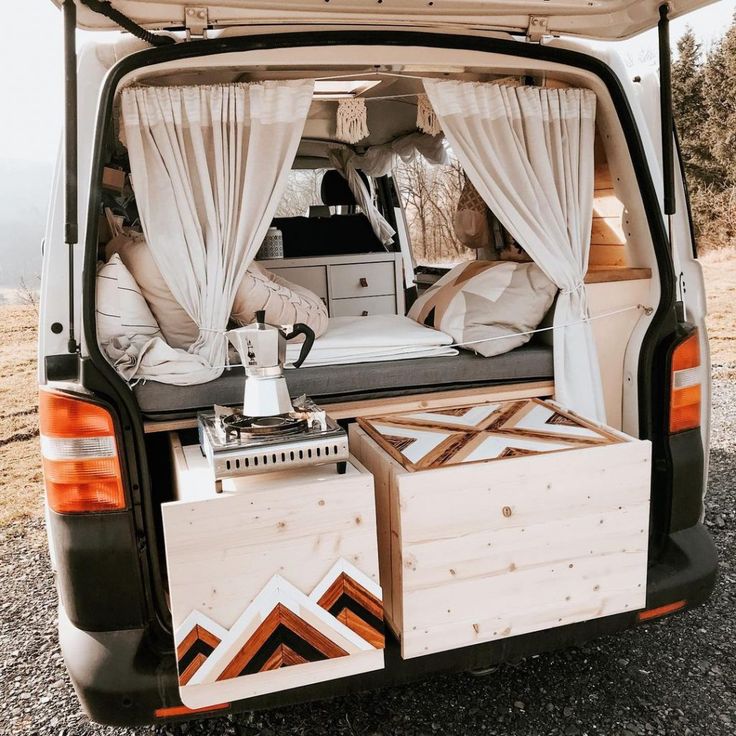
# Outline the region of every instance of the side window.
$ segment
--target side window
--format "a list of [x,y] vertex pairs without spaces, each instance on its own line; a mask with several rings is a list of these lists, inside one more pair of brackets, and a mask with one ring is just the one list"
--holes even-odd
[[294,169],[289,172],[287,187],[275,213],[275,217],[289,217],[308,216],[310,206],[322,206],[320,194],[321,184],[326,169]]
[[414,258],[417,266],[435,266],[449,268],[461,262],[475,260],[477,256],[476,251],[463,246],[456,238],[453,225],[455,213],[464,182],[463,170],[458,161],[453,157],[448,165],[431,165],[420,156],[416,156],[408,163],[401,163],[394,172],[406,217],[407,228]]

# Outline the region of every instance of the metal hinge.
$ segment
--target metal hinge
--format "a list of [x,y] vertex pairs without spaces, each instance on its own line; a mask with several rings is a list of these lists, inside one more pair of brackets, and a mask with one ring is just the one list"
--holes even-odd
[[206,7],[198,6],[187,6],[185,9],[185,15],[184,22],[187,33],[187,40],[191,37],[205,37],[207,28],[209,23],[208,16],[208,11]]
[[540,42],[543,36],[549,35],[549,18],[542,16],[530,16],[527,31],[527,39],[531,42]]

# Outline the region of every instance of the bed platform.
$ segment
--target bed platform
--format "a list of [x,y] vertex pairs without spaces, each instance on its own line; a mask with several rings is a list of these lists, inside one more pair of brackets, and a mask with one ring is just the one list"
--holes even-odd
[[[553,377],[552,347],[533,341],[508,353],[489,358],[462,351],[458,356],[304,368],[286,371],[286,376],[291,395],[307,394],[320,404],[349,400],[353,401],[454,389],[472,388],[500,383],[547,380]],[[243,401],[243,373],[241,368],[233,368],[209,383],[190,386],[174,386],[151,381],[140,383],[133,389],[142,414],[149,420],[160,421],[193,417],[199,411],[215,404],[236,405]]]

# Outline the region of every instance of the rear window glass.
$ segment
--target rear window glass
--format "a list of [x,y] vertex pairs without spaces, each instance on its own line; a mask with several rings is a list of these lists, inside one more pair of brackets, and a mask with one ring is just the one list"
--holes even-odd
[[287,217],[308,216],[310,206],[318,206],[322,205],[320,193],[322,179],[327,169],[294,169],[289,172],[287,185],[283,196],[276,210],[275,217]]

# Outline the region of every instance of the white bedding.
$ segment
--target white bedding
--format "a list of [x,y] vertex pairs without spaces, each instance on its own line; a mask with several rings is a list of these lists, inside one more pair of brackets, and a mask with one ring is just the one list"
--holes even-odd
[[[419,324],[410,318],[399,315],[375,315],[362,317],[330,317],[327,330],[316,342],[302,366],[306,367],[358,363],[457,355],[457,349],[447,347],[454,341],[449,335]],[[302,344],[287,344],[287,368],[298,358]]]

